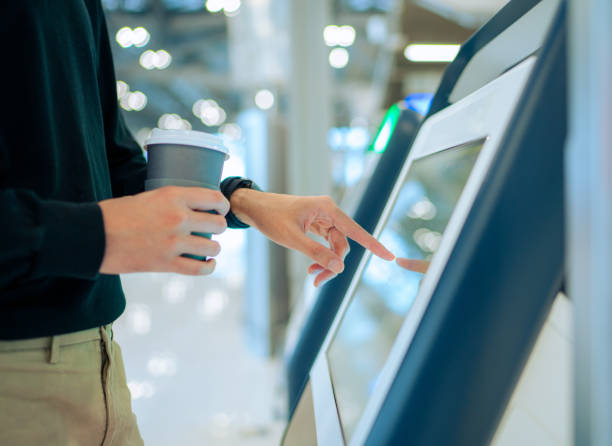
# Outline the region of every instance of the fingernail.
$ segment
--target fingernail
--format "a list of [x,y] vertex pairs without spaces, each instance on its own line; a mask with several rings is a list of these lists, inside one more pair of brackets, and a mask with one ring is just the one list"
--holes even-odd
[[216,263],[214,259],[208,258],[208,259],[204,261],[204,266],[200,269],[200,274],[205,275],[211,274],[215,267]]
[[334,259],[330,261],[328,265],[328,269],[337,274],[341,273],[344,269],[344,266],[342,262],[336,259]]

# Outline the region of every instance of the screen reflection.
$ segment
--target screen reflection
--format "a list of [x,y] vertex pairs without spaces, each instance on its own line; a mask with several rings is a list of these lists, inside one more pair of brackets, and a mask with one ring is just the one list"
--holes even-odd
[[411,166],[380,238],[381,242],[398,257],[396,262],[388,262],[375,256],[370,257],[347,309],[327,353],[334,393],[346,443],[350,440],[360,416],[371,394],[375,391],[380,373],[402,324],[416,297],[432,256],[438,248],[444,231],[484,143],[482,140],[438,152],[415,161]]

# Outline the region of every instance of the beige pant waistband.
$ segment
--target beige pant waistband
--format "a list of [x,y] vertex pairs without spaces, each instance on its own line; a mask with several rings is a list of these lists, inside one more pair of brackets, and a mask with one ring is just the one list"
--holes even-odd
[[0,340],[0,352],[8,352],[30,350],[57,348],[58,347],[77,344],[94,340],[101,339],[101,330],[105,330],[110,338],[112,338],[112,323],[108,325],[71,333],[35,338],[20,340]]

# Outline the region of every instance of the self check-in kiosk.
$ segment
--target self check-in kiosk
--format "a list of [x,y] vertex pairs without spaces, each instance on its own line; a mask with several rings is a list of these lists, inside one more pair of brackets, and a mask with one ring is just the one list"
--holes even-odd
[[[563,151],[566,134],[565,4],[563,0],[512,1],[466,43],[445,74],[427,119],[422,125],[376,226],[375,235],[401,259],[393,264],[364,253],[316,360],[282,442],[286,445],[478,445],[490,442],[530,351],[561,284],[564,259],[563,237]],[[406,259],[417,260],[422,272],[406,269]]]
[[[304,321],[297,323],[297,336],[288,336],[285,365],[289,413],[292,414],[308,376],[311,367],[340,306],[354,274],[364,253],[363,247],[349,239],[350,250],[345,260],[344,273],[321,287],[312,299],[313,303],[304,316]],[[374,230],[386,203],[380,197],[389,197],[423,117],[409,101],[402,101],[394,105],[398,115],[393,124],[393,130],[382,148],[384,152],[380,154],[380,158],[355,211],[352,215],[354,220],[370,233]],[[383,120],[379,134],[383,133],[389,121]],[[378,138],[371,145],[375,146]]]

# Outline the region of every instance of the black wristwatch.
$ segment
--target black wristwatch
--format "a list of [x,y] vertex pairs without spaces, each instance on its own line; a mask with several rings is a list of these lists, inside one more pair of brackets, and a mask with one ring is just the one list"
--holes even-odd
[[[262,190],[251,179],[235,176],[233,177],[228,177],[223,180],[220,185],[220,190],[228,201],[230,201],[231,194],[238,189],[243,188],[253,189],[258,191]],[[239,229],[249,228],[250,226],[238,219],[234,213],[230,210],[226,216],[226,220],[229,228],[241,228]]]

